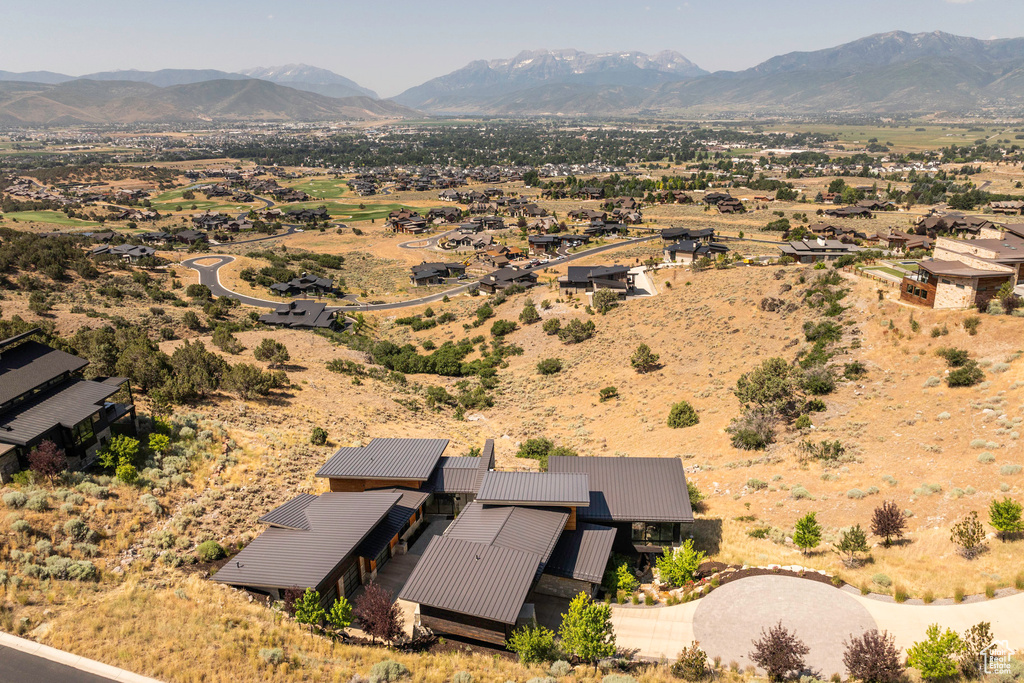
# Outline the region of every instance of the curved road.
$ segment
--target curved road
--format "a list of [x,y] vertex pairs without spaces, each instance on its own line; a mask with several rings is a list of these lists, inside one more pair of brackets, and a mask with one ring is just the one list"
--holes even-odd
[[[276,308],[282,301],[265,300],[238,294],[224,287],[219,280],[219,269],[235,260],[235,256],[211,254],[198,256],[182,261],[182,265],[197,271],[200,284],[206,285],[213,295],[234,298],[247,305],[266,308]],[[332,306],[328,310],[361,311],[393,310],[433,303],[441,300],[446,296],[452,296],[463,293],[479,281],[471,281],[448,290],[419,298],[396,302],[377,304],[358,303],[345,306]],[[573,261],[621,247],[660,238],[659,234],[653,235],[607,244],[561,258],[557,261],[542,264],[521,270],[532,272]],[[216,262],[205,265],[196,262],[216,258]]]

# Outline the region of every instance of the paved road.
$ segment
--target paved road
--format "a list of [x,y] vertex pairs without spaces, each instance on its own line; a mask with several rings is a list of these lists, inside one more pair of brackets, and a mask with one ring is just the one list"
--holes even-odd
[[421,238],[401,243],[397,245],[400,249],[423,249],[436,247],[440,240],[459,231],[454,229],[426,238]]
[[0,646],[0,683],[109,683],[111,679],[76,669],[66,665],[51,661],[11,648]]
[[[265,300],[238,294],[222,286],[218,272],[221,267],[235,260],[234,256],[211,254],[195,257],[182,261],[182,265],[197,271],[200,283],[209,287],[213,295],[235,298],[244,304],[258,307],[275,308],[280,305],[281,301]],[[377,304],[356,303],[344,306],[327,307],[331,310],[343,310],[348,312],[392,310],[434,303],[440,301],[446,296],[454,296],[465,292],[478,282],[470,281],[451,289],[427,296],[397,302]],[[556,261],[525,269],[532,272],[559,265],[624,246],[660,238],[660,234],[643,237],[608,244],[571,255]],[[208,259],[217,259],[214,263],[203,265],[196,262]]]

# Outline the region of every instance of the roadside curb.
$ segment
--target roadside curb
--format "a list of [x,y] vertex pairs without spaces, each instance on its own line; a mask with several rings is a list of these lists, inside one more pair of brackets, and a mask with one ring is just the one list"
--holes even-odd
[[79,670],[96,675],[105,677],[111,680],[129,683],[161,683],[155,679],[143,676],[106,664],[6,633],[0,631],[0,645]]

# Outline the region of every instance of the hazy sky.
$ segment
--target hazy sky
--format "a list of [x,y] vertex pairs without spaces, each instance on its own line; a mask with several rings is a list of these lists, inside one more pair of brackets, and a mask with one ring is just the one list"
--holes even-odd
[[249,67],[305,63],[332,70],[388,96],[463,66],[471,60],[505,58],[527,49],[572,47],[589,52],[636,50],[653,53],[667,48],[679,52],[709,71],[748,68],[776,54],[829,47],[874,33],[898,30],[920,32],[937,30],[980,38],[1024,36],[1024,0],[689,0],[685,1],[519,0],[504,2],[413,0],[301,0],[293,3],[276,0],[178,0],[174,2],[147,0],[0,0],[0,71],[48,70],[75,75],[115,69],[210,68],[233,71]]

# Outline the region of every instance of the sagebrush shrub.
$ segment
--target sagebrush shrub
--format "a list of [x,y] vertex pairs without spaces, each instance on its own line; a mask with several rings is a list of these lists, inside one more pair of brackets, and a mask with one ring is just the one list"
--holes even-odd
[[372,665],[370,672],[370,683],[390,683],[400,680],[409,675],[408,669],[401,663],[391,659],[387,659]]

